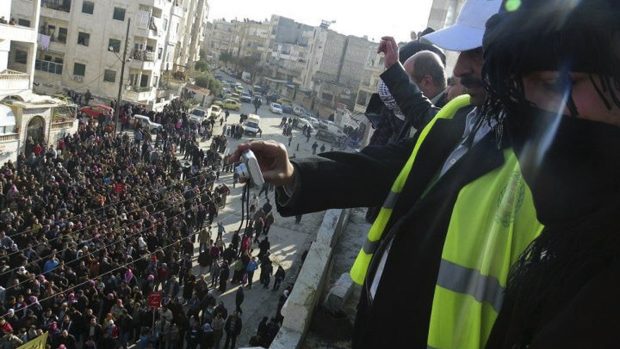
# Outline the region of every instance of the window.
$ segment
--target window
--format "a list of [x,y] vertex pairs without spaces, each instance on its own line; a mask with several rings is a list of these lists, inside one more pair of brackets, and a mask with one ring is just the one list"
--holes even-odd
[[94,2],[90,1],[83,1],[82,8],[82,13],[91,14],[95,13],[94,12]]
[[29,21],[31,20],[19,19],[18,20],[18,25],[28,27],[30,27],[31,22]]
[[147,75],[141,75],[140,80],[140,87],[144,88],[147,87],[148,87],[149,76]]
[[163,26],[164,31],[167,31],[168,23],[168,19],[166,19],[168,18],[164,19]]
[[162,58],[163,50],[164,49],[160,48],[158,50],[158,59],[161,60]]
[[28,62],[28,52],[24,50],[16,49],[15,57],[15,61],[16,63],[27,64]]
[[64,28],[60,27],[59,30],[57,40],[62,43],[66,43],[67,35],[67,28]]
[[89,44],[90,34],[81,32],[79,32],[78,37],[78,44],[81,45],[85,46],[89,46]]
[[117,71],[105,69],[104,74],[103,80],[106,82],[115,82],[116,72]]
[[113,19],[121,21],[124,21],[125,17],[125,12],[127,11],[123,8],[115,7],[114,10],[113,15]]
[[73,75],[80,76],[85,76],[85,71],[86,67],[85,64],[78,63],[74,63],[74,66]]
[[114,39],[109,39],[108,49],[111,51],[116,52],[116,53],[120,52],[121,42],[120,40]]

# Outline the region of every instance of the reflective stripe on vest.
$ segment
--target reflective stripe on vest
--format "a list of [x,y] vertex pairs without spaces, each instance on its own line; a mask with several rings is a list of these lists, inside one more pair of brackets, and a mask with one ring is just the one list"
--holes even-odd
[[456,113],[460,109],[470,104],[470,95],[463,95],[455,98],[444,106],[428,124],[423,128],[410,156],[391,187],[390,193],[386,199],[378,215],[368,233],[364,247],[359,253],[351,269],[350,274],[353,281],[359,285],[363,284],[373,255],[377,247],[391,216],[393,207],[395,206],[397,199],[405,184],[413,165],[421,145],[430,132],[438,119],[451,119]]
[[501,306],[510,268],[533,239],[541,233],[542,225],[537,221],[531,193],[522,177],[516,156],[511,149],[504,151],[505,164],[468,184],[460,190],[451,215],[434,294],[427,345],[431,348],[442,349],[458,348],[469,349],[484,348]]

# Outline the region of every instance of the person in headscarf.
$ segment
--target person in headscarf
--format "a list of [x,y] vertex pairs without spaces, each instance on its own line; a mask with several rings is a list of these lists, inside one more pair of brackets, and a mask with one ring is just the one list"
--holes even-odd
[[507,1],[505,11],[488,20],[484,43],[485,63],[483,73],[489,93],[485,108],[495,123],[500,142],[510,142],[518,155],[523,175],[532,192],[538,218],[545,228],[526,250],[511,270],[503,305],[487,344],[487,348],[616,348],[620,342],[620,302],[617,297],[620,291],[620,143],[620,3],[616,0],[539,0]]

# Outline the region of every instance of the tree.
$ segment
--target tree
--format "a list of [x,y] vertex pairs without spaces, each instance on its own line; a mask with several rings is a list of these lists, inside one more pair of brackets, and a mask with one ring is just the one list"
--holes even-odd
[[221,83],[216,79],[209,73],[204,73],[195,78],[195,83],[197,86],[209,89],[212,93],[216,95],[220,93],[221,89]]
[[219,56],[219,60],[224,63],[224,65],[228,66],[229,63],[233,63],[235,59],[232,54],[231,54],[228,52],[221,52]]
[[203,72],[207,72],[208,70],[208,65],[206,61],[200,60],[196,62],[195,63],[195,70],[198,71]]

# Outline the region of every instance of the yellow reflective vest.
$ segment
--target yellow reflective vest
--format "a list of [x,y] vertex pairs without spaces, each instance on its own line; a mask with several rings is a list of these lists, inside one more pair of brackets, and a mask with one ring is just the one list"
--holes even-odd
[[[543,227],[537,220],[531,193],[522,177],[516,156],[510,148],[504,151],[505,162],[502,166],[473,181],[461,189],[451,213],[434,294],[427,343],[429,348],[445,349],[454,348],[475,349],[484,347],[502,304],[504,291],[510,267],[533,239],[539,235]],[[448,103],[422,131],[410,157],[399,174],[377,218],[370,229],[367,239],[351,270],[351,277],[356,283],[363,284],[372,257],[391,217],[392,210],[411,170],[420,147],[438,119],[443,118],[450,119],[461,108],[469,104],[469,96],[461,96]]]

